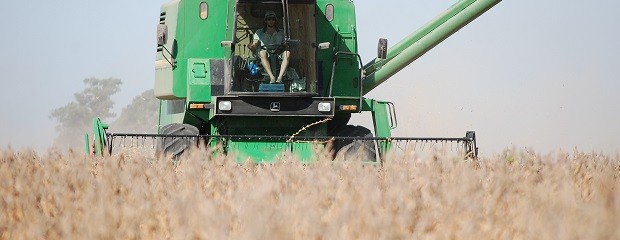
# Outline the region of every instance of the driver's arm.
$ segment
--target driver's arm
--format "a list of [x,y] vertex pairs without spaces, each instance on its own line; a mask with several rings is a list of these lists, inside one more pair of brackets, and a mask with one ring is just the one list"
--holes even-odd
[[259,43],[259,41],[257,40],[253,40],[253,42],[252,43],[248,45],[248,48],[253,51],[255,50]]
[[253,51],[256,49],[260,42],[260,38],[258,32],[258,31],[253,34],[253,38],[252,43],[248,45],[248,48]]

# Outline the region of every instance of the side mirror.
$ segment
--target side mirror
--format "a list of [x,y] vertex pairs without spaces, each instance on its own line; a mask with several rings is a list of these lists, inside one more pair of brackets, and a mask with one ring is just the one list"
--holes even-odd
[[317,48],[322,50],[327,49],[330,47],[330,42],[322,42],[324,43],[319,43],[317,46]]
[[232,45],[232,41],[221,41],[221,47],[232,47],[233,43]]
[[167,25],[163,24],[159,24],[157,28],[157,42],[158,46],[162,46],[166,44],[167,43],[168,33],[168,29]]
[[377,58],[382,59],[386,59],[387,55],[388,44],[388,40],[383,38],[380,38],[378,43],[378,47]]

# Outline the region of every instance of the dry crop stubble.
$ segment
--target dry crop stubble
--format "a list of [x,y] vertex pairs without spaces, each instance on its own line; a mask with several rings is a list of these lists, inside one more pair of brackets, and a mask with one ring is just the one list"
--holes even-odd
[[292,159],[285,159],[275,164],[236,164],[231,157],[215,156],[204,150],[195,151],[176,164],[163,160],[157,160],[134,153],[124,153],[104,158],[93,158],[75,153],[60,153],[52,150],[42,156],[29,151],[14,151],[9,149],[0,151],[0,238],[5,239],[119,239],[309,239],[437,239],[619,239],[620,217],[620,159],[602,155],[576,152],[570,154],[542,155],[513,149],[478,161],[465,160],[438,155],[422,158],[389,158],[382,167],[365,165],[357,161],[333,162],[324,157],[312,164],[302,164]]

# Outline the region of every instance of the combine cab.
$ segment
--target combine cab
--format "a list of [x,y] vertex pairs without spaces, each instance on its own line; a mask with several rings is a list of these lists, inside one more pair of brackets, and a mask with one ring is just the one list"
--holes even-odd
[[[193,145],[217,145],[226,153],[236,154],[240,162],[250,158],[257,162],[272,162],[285,155],[293,155],[305,162],[315,158],[317,149],[330,148],[336,156],[349,158],[354,154],[359,158],[375,161],[396,145],[411,142],[433,143],[452,142],[467,156],[476,157],[477,151],[474,132],[467,132],[464,138],[404,138],[391,136],[391,129],[396,127],[395,107],[389,102],[365,98],[364,95],[493,6],[501,0],[461,0],[425,26],[389,49],[385,39],[379,39],[378,56],[364,65],[358,52],[355,10],[352,0],[308,0],[256,1],[250,0],[222,1],[198,0],[176,0],[162,6],[157,31],[157,46],[155,94],[160,101],[159,134],[108,133],[106,125],[95,118],[93,144],[88,146],[88,151],[98,155],[112,152],[115,143],[127,139],[153,139],[152,146],[157,152],[177,157]],[[367,127],[348,125],[351,113],[372,112],[374,135]],[[277,44],[264,44],[256,39],[260,31],[267,32],[275,24]],[[252,46],[257,41],[262,44]]]

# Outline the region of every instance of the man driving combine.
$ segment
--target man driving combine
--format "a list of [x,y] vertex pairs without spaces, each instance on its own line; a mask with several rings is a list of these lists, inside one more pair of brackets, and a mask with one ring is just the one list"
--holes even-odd
[[264,28],[257,30],[253,37],[253,42],[248,47],[250,50],[255,51],[260,42],[261,47],[258,53],[263,67],[269,76],[270,78],[270,83],[281,83],[289,61],[290,53],[288,49],[284,49],[280,55],[282,62],[278,76],[275,77],[271,69],[271,65],[268,59],[268,50],[270,50],[282,47],[284,40],[284,34],[282,30],[277,27],[276,14],[272,11],[266,11],[264,18]]

